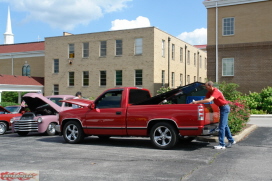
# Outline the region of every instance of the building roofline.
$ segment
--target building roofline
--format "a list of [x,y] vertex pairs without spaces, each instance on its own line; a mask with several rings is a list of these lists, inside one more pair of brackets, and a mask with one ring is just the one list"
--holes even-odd
[[216,7],[216,3],[217,3],[217,7],[221,7],[228,6],[237,5],[244,4],[253,3],[267,1],[271,1],[269,0],[226,0],[228,1],[224,0],[206,0],[204,1],[203,2],[203,3],[207,9],[210,8],[214,8]]

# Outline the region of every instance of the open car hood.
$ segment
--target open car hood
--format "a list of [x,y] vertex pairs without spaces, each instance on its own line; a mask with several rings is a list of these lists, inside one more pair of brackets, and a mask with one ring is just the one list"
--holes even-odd
[[6,112],[11,113],[11,112],[4,108],[5,107],[0,106],[0,115],[2,111],[3,112]]
[[61,111],[61,107],[59,106],[55,103],[50,100],[42,95],[43,94],[35,93],[28,93],[24,95],[22,99],[23,99],[28,106],[28,107],[32,112],[36,110],[36,108],[40,107],[41,106],[48,105],[52,107],[52,108],[56,110],[55,111],[59,112]]
[[71,99],[67,100],[63,100],[59,102],[65,102],[73,104],[84,107],[86,107],[90,104],[94,102],[93,100],[81,99]]
[[165,100],[169,100],[173,102],[171,103],[181,104],[186,103],[186,101],[187,97],[191,96],[202,96],[202,97],[206,95],[207,91],[204,86],[206,84],[199,82],[194,82],[194,83],[183,86],[181,86],[177,88],[161,94],[151,97],[151,98],[141,102],[134,104],[135,105],[152,105],[159,104],[163,101]]

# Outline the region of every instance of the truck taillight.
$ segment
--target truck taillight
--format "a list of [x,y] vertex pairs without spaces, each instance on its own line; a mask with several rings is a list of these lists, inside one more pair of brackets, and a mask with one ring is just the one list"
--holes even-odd
[[204,110],[203,106],[198,106],[198,119],[199,121],[204,120]]

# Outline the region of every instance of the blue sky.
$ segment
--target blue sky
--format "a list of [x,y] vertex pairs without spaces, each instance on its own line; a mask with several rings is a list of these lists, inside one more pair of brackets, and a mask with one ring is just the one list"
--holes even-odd
[[7,12],[9,7],[10,9],[12,28],[15,43],[20,43],[42,41],[47,37],[62,36],[63,32],[78,34],[108,31],[141,27],[154,26],[193,45],[207,44],[207,10],[203,4],[203,0],[0,0],[0,35],[0,44],[4,44],[4,34],[6,30]]

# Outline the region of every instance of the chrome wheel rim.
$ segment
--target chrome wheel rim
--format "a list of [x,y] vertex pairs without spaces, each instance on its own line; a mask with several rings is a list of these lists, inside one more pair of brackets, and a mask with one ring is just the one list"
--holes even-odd
[[171,132],[168,128],[164,126],[159,126],[161,127],[156,128],[154,132],[154,135],[153,135],[155,143],[160,146],[166,146],[170,143],[172,139],[172,136]]
[[75,124],[71,124],[67,126],[65,130],[65,134],[66,138],[70,141],[75,141],[77,139],[78,135],[78,130],[77,126],[73,125]]
[[55,133],[56,132],[55,128],[55,124],[49,124],[48,129],[50,133]]
[[6,130],[6,124],[4,123],[0,123],[0,134],[4,134],[4,133]]

